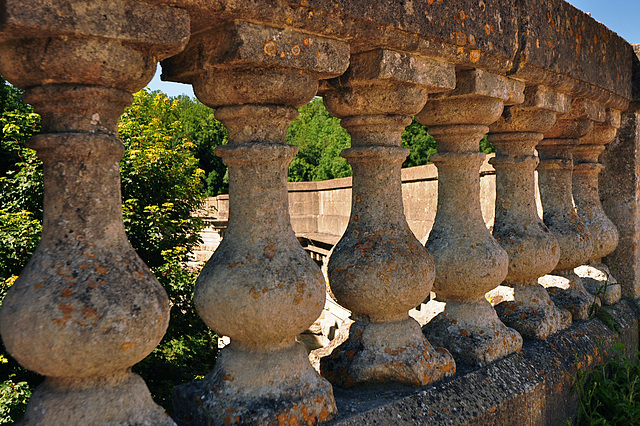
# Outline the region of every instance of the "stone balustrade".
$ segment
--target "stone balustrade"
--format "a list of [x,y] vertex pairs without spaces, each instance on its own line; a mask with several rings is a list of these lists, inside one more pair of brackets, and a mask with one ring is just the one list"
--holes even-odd
[[[168,297],[128,243],[122,223],[118,165],[122,150],[115,123],[134,92],[147,84],[161,59],[164,79],[193,85],[196,96],[213,109],[229,132],[229,144],[215,150],[229,167],[229,221],[224,240],[198,277],[194,298],[199,314],[210,328],[231,338],[210,375],[175,388],[175,421],[187,424],[290,424],[326,422],[360,424],[398,422],[544,422],[573,415],[576,401],[570,395],[570,378],[607,355],[592,342],[624,341],[632,353],[639,340],[635,298],[640,297],[640,254],[637,249],[639,192],[616,189],[609,182],[638,182],[638,62],[632,47],[614,33],[561,0],[393,2],[302,0],[253,1],[139,0],[0,0],[0,75],[25,91],[25,98],[42,117],[42,133],[29,142],[44,162],[45,192],[43,235],[39,248],[1,305],[0,330],[6,348],[22,365],[47,377],[31,399],[22,424],[175,424],[152,400],[143,381],[129,370],[156,347],[168,324]],[[329,284],[338,301],[353,312],[349,338],[321,362],[321,375],[311,366],[304,348],[294,339],[320,316],[325,300],[325,282],[320,270],[298,243],[289,218],[286,176],[295,148],[286,144],[286,130],[300,107],[319,94],[351,136],[351,147],[342,153],[353,166],[352,216],[328,263]],[[400,165],[407,154],[399,136],[414,115],[437,140],[438,198],[434,224],[424,246],[413,236],[403,212]],[[493,235],[481,218],[479,170],[484,158],[477,145],[486,134],[495,147],[496,195]],[[421,328],[406,313],[428,297],[432,289],[445,310]],[[620,333],[614,335],[588,314],[598,303],[615,304]],[[493,307],[483,296],[501,283],[514,288],[514,300]],[[537,165],[543,217],[536,212],[534,171]],[[624,281],[617,285],[610,275],[619,269]],[[455,392],[472,386],[478,395]]]

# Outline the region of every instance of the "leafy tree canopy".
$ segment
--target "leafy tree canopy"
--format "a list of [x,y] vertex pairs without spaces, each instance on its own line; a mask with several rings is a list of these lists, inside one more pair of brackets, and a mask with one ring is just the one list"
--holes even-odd
[[149,266],[156,267],[164,263],[162,252],[184,246],[188,251],[198,243],[201,220],[192,217],[192,213],[202,205],[205,195],[203,183],[204,171],[199,168],[199,160],[194,156],[195,144],[185,137],[187,133],[181,120],[181,99],[171,99],[161,92],[151,92],[144,90],[135,94],[133,104],[126,109],[119,122],[119,134],[126,149],[125,155],[121,162],[121,176],[123,203],[123,216],[129,239],[133,247]]
[[340,125],[340,120],[332,116],[325,108],[321,98],[316,97],[308,104],[299,109],[299,116],[290,126],[287,133],[287,143],[298,146],[299,151],[292,161],[289,167],[289,181],[304,181],[323,180],[351,176],[351,168],[345,159],[339,155],[342,150],[350,146],[350,138],[347,132]]

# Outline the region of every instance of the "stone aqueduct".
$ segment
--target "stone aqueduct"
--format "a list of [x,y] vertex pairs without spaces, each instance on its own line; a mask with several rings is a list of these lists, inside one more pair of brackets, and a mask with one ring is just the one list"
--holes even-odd
[[[547,424],[572,417],[577,403],[570,384],[577,373],[604,361],[613,342],[623,342],[631,354],[637,347],[640,254],[637,245],[640,232],[638,130],[639,68],[633,47],[602,25],[561,0],[403,0],[388,2],[361,0],[0,0],[0,75],[25,91],[24,97],[42,117],[42,133],[29,141],[45,164],[45,207],[42,243],[2,304],[0,330],[7,349],[22,365],[47,377],[31,398],[23,424],[291,424],[323,422],[338,424]],[[150,81],[158,61],[162,61],[163,79],[192,84],[199,100],[212,107],[229,132],[229,144],[216,150],[230,168],[230,217],[225,239],[201,273],[194,296],[200,315],[211,328],[232,338],[210,375],[175,390],[176,414],[172,420],[151,399],[144,381],[129,370],[157,346],[169,322],[168,296],[128,244],[122,223],[118,168],[123,149],[117,137],[117,120],[132,95]],[[321,313],[326,290],[322,274],[297,241],[288,216],[286,172],[295,149],[285,143],[286,129],[301,106],[318,94],[351,135],[351,148],[343,153],[353,167],[352,209],[346,231],[334,249],[327,269],[333,293],[355,319],[346,342],[321,362],[322,377],[311,366],[303,348],[293,339]],[[413,115],[426,126],[437,141],[438,197],[433,227],[424,246],[413,236],[403,213],[400,166],[407,153],[400,145],[400,134]],[[614,333],[586,312],[594,300],[573,268],[586,265],[597,272],[612,267],[620,285],[609,285],[600,302],[612,305],[620,330]],[[484,157],[476,147],[485,133],[496,148],[496,216],[492,234],[485,228],[480,210],[478,171]],[[406,314],[433,290],[447,307],[422,328]],[[514,288],[514,301],[492,307],[482,295],[502,282]],[[541,222],[534,201],[536,167],[544,214]]]

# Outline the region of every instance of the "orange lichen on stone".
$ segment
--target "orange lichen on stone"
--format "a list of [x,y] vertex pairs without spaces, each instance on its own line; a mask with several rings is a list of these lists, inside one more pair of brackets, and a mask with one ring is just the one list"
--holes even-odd
[[270,40],[265,43],[263,47],[263,50],[266,55],[272,57],[276,55],[277,51],[277,46],[275,41]]
[[275,249],[276,247],[275,242],[270,242],[263,250],[264,255],[268,257],[268,258],[272,258],[274,257],[276,253]]

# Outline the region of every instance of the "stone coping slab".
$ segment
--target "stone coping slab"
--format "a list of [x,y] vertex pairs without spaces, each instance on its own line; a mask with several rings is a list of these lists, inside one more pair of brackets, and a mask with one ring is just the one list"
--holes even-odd
[[454,377],[419,389],[400,386],[373,386],[334,390],[339,415],[328,424],[334,425],[433,424],[506,425],[563,423],[577,413],[578,398],[571,388],[578,371],[587,371],[604,362],[611,354],[611,347],[617,343],[625,344],[627,357],[634,356],[638,343],[638,314],[636,302],[624,300],[613,306],[612,313],[621,329],[619,333],[613,332],[596,318],[575,322],[572,327],[555,335],[544,341],[525,340],[522,351],[478,369],[458,362],[458,372]]
[[[173,0],[169,2],[190,11],[192,34],[225,22],[243,20],[280,28],[290,28],[349,42],[352,54],[379,48],[410,52],[450,62],[461,68],[477,68],[526,80],[532,84],[544,84],[624,109],[631,98],[631,66],[634,59],[632,46],[604,25],[562,0],[461,0],[454,2],[419,0],[403,2],[372,2],[368,0],[256,0],[239,2],[228,0]],[[168,70],[162,77],[173,81],[175,72]]]

